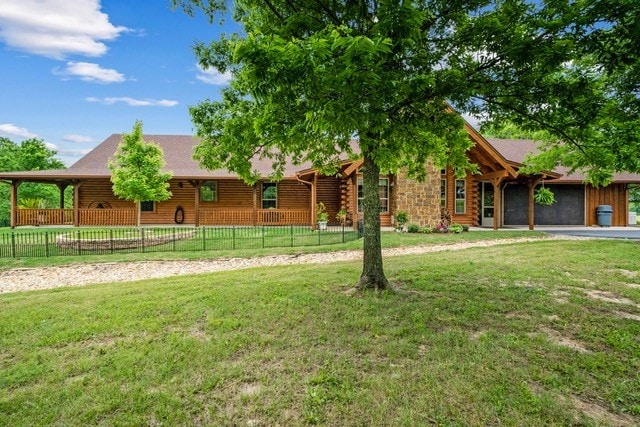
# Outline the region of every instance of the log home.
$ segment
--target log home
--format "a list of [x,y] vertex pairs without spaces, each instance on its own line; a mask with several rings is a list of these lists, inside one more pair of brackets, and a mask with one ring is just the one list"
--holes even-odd
[[[400,210],[408,212],[410,222],[425,226],[437,226],[441,219],[441,210],[447,210],[453,223],[496,228],[512,225],[596,225],[596,206],[604,204],[613,206],[612,225],[626,226],[628,217],[628,184],[640,182],[640,174],[616,175],[613,184],[603,188],[596,188],[583,183],[583,175],[566,175],[563,170],[545,172],[531,176],[519,173],[525,153],[537,150],[533,141],[487,139],[467,124],[466,131],[475,144],[468,152],[470,159],[478,165],[479,173],[457,178],[451,168],[439,170],[428,164],[429,173],[425,182],[418,182],[407,177],[403,172],[380,176],[379,185],[381,223],[384,228],[395,225],[394,214]],[[142,225],[264,225],[307,224],[314,228],[316,204],[322,202],[328,211],[330,223],[337,223],[336,215],[342,208],[348,212],[348,223],[354,225],[361,216],[362,184],[360,160],[345,160],[336,176],[325,176],[306,165],[287,165],[282,181],[272,182],[266,178],[271,173],[271,164],[266,160],[255,161],[252,166],[266,177],[250,187],[226,170],[206,171],[191,157],[198,140],[191,136],[175,135],[146,135],[145,139],[157,143],[163,150],[167,166],[174,174],[170,182],[171,199],[163,202],[142,202]],[[134,225],[136,216],[134,203],[117,198],[112,192],[108,162],[114,154],[122,136],[115,133],[68,169],[24,172],[0,172],[0,180],[11,186],[11,226],[33,225],[120,226]],[[39,182],[57,185],[61,195],[59,209],[18,209],[19,186],[24,182]],[[554,191],[557,203],[550,206],[538,206],[533,203],[533,190],[542,183]],[[64,189],[73,186],[73,207],[65,210]]]

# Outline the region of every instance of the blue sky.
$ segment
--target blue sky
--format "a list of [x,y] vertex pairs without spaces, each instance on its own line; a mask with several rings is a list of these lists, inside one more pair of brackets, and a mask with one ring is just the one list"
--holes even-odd
[[135,120],[142,120],[144,132],[148,134],[192,134],[193,130],[187,108],[207,98],[215,99],[228,78],[212,70],[203,71],[198,66],[192,48],[196,40],[208,42],[230,28],[209,24],[203,16],[189,17],[180,10],[172,11],[169,0],[141,0],[133,1],[109,0],[1,0],[0,5],[0,73],[3,83],[0,92],[0,135],[17,142],[33,137],[41,138],[52,148],[56,149],[61,160],[69,166],[111,134],[131,132]]

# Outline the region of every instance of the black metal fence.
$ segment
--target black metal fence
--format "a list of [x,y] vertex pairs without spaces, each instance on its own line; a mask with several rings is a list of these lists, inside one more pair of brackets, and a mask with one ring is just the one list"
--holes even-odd
[[308,225],[292,226],[232,227],[160,228],[65,229],[44,231],[40,230],[27,231],[15,230],[0,233],[0,258],[46,257],[133,252],[160,252],[205,251],[324,245],[342,243],[358,239],[361,235],[358,231],[342,226],[329,228],[325,230],[312,230]]

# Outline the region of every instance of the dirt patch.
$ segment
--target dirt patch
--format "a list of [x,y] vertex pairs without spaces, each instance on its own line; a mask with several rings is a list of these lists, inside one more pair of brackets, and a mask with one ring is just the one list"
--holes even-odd
[[615,311],[612,313],[619,317],[632,320],[639,321],[640,323],[640,315],[629,313],[619,311]]
[[637,426],[636,420],[628,416],[613,413],[603,406],[597,403],[585,401],[576,396],[571,395],[572,402],[576,408],[584,414],[591,418],[599,424],[624,427],[629,426]]
[[616,270],[612,270],[612,271],[623,275],[624,276],[631,278],[639,277],[640,273],[640,272],[623,269],[614,269]]
[[628,287],[636,289],[640,289],[640,284],[630,283],[624,283],[622,284]]
[[638,304],[634,301],[630,299],[618,296],[610,292],[595,290],[589,290],[585,292],[590,298],[612,303],[619,304],[623,304],[632,306],[640,308],[640,304]]
[[590,351],[582,344],[567,337],[563,336],[558,332],[554,330],[547,328],[543,328],[540,332],[546,335],[549,340],[554,344],[569,348],[578,352],[583,353],[590,353]]
[[240,395],[245,396],[251,396],[256,394],[260,392],[261,388],[260,384],[256,383],[244,383],[246,384],[242,384],[239,391]]

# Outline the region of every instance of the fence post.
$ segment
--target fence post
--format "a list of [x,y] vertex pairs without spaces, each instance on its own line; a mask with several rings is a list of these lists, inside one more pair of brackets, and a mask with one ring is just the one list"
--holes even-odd
[[49,243],[48,232],[45,232],[45,255],[48,259],[49,255]]
[[11,233],[12,255],[13,256],[11,257],[16,258],[16,246],[15,237],[15,233],[13,230]]
[[176,248],[176,227],[173,227],[173,232],[172,247],[172,251],[175,252]]
[[343,221],[342,228],[342,243],[345,243],[345,225]]
[[290,227],[291,243],[291,247],[295,246],[294,245],[294,234],[293,223]]
[[233,226],[232,227],[232,249],[236,250],[236,229],[235,225]]
[[109,233],[110,239],[109,237],[110,245],[110,253],[113,254],[114,252],[114,244],[113,233],[113,229],[111,229],[110,228]]
[[81,253],[81,238],[80,240],[81,235],[79,229],[76,233],[77,253],[80,257]]
[[265,232],[264,225],[262,225],[262,247],[264,250],[265,246]]
[[144,229],[142,228],[140,228],[141,243],[142,249],[142,253],[146,252],[145,251],[145,246],[144,233]]
[[202,250],[205,251],[206,251],[206,227],[203,226],[201,229],[202,229],[202,234],[203,238],[202,245],[203,243]]

